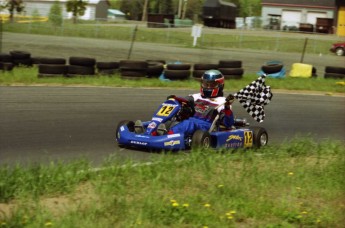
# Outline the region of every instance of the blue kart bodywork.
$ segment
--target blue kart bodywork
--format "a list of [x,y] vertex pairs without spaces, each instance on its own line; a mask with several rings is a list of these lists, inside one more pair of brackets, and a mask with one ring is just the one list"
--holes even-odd
[[130,147],[157,150],[169,150],[174,151],[190,149],[197,146],[215,148],[215,149],[224,148],[244,148],[259,147],[267,144],[268,137],[266,130],[260,127],[245,127],[247,126],[246,122],[241,119],[238,123],[236,128],[229,130],[220,130],[220,127],[216,124],[214,124],[215,128],[212,131],[206,132],[199,130],[192,135],[186,135],[183,133],[169,134],[159,135],[155,134],[159,125],[175,119],[179,114],[181,107],[180,103],[172,98],[160,105],[150,121],[143,122],[144,131],[141,133],[135,133],[134,121],[121,121],[118,125],[116,132],[116,140],[119,146],[124,147]]

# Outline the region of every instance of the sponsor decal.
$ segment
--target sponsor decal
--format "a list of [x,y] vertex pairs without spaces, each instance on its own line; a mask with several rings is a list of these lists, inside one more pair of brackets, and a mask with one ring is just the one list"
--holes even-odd
[[180,140],[172,140],[168,142],[166,142],[165,141],[164,146],[170,146],[179,145],[180,144]]
[[180,134],[170,134],[172,135],[167,135],[167,138],[171,138],[180,137]]
[[155,122],[151,122],[148,126],[149,129],[152,129],[156,127],[157,126]]
[[230,135],[226,141],[227,142],[231,141],[232,140],[242,141],[242,137],[238,135]]
[[138,134],[134,135],[134,137],[141,138],[151,138],[149,136],[141,135],[136,135]]
[[144,145],[144,146],[148,144],[147,142],[134,141],[130,141],[131,144],[140,145]]
[[154,117],[153,116],[152,121],[162,122],[164,120],[162,118]]
[[237,148],[242,147],[242,142],[233,142],[231,143],[225,143],[225,147],[228,148]]

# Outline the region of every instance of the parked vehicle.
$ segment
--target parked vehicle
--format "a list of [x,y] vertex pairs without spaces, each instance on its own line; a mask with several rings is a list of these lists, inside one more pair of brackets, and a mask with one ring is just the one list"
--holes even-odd
[[330,49],[330,51],[334,53],[339,56],[344,56],[345,54],[345,42],[340,42],[342,43],[334,43]]
[[204,23],[205,26],[214,27],[226,28],[235,29],[236,27],[236,14],[237,8],[235,4],[231,3],[221,0],[206,0],[203,6],[203,11],[202,16]]

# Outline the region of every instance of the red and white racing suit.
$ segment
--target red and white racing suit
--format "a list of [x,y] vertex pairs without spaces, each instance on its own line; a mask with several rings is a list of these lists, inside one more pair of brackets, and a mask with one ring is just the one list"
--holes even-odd
[[224,114],[222,120],[224,125],[229,129],[234,123],[234,117],[231,109],[231,105],[224,107],[224,104],[226,101],[225,97],[207,98],[203,98],[200,93],[196,93],[198,94],[193,94],[185,98],[185,99],[191,103],[194,103],[194,108],[195,112],[193,116],[185,120],[174,126],[170,129],[169,134],[178,133],[184,133],[189,135],[193,134],[196,130],[200,129],[201,130],[208,131],[211,126],[213,121],[218,113]]

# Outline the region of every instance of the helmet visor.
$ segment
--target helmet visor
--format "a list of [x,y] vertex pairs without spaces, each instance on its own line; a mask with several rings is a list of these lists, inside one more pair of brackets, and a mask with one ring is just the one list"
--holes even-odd
[[205,88],[214,88],[218,87],[218,84],[220,84],[216,81],[211,81],[203,80],[202,83],[202,87]]

